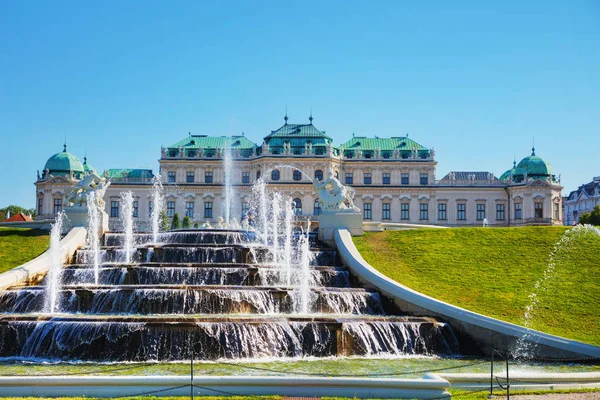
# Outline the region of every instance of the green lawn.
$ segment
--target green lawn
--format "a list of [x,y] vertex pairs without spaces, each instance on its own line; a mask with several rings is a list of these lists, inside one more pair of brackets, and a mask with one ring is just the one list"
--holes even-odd
[[[367,233],[362,237],[354,238],[355,244],[366,261],[383,273],[404,285],[436,298],[473,311],[518,324],[524,324],[524,313],[535,284],[543,275],[549,264],[551,254],[556,244],[567,230],[562,227],[524,227],[520,228],[484,228],[428,229]],[[600,344],[600,237],[592,234],[586,234],[577,237],[554,254],[555,268],[537,292],[538,303],[531,321],[532,328],[596,345]]]
[[15,228],[0,227],[0,273],[5,272],[22,264],[42,254],[49,247],[49,232],[36,229]]

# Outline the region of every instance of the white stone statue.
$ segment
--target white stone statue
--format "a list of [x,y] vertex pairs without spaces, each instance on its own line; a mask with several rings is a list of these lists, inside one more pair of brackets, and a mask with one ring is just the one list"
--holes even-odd
[[210,221],[206,221],[202,224],[202,228],[205,229],[211,229],[213,228],[210,223]]
[[[343,211],[350,211],[359,212],[360,210],[354,205],[353,200],[355,193],[354,189],[348,186],[343,186],[338,179],[334,177],[333,173],[330,171],[327,178],[323,181],[315,180],[312,184],[318,193],[319,201],[322,210]],[[344,203],[347,202],[348,206]]]
[[97,204],[100,209],[104,209],[105,203],[103,199],[104,194],[110,183],[106,178],[99,176],[96,172],[92,172],[74,186],[70,188],[65,197],[65,202],[74,204],[75,206],[84,207],[87,203],[87,198],[90,192],[95,191]]
[[224,223],[224,219],[222,217],[218,217],[217,219],[217,223],[215,227],[217,229],[225,229],[226,227]]

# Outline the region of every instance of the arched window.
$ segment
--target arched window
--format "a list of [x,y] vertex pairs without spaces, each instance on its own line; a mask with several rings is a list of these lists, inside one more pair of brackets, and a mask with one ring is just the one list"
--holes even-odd
[[302,214],[302,203],[300,199],[299,198],[295,198],[294,200],[293,198],[294,215],[299,216],[303,215]]
[[256,173],[256,178],[257,180],[260,179],[261,175],[261,173],[262,172],[258,171]]
[[320,170],[315,170],[315,174],[314,175],[316,180],[322,181],[323,179],[323,171],[319,169]]
[[271,173],[271,180],[274,181],[278,181],[280,178],[280,174],[279,170],[273,170]]
[[321,212],[321,208],[318,199],[315,199],[314,206],[314,214],[315,216],[319,216]]
[[300,181],[302,177],[302,175],[300,171],[298,170],[294,170],[293,173],[293,179],[296,181]]

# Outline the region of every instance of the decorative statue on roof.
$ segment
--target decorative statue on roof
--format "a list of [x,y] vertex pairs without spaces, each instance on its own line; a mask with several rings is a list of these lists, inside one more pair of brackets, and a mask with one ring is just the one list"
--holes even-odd
[[92,172],[74,186],[70,188],[65,197],[65,202],[74,204],[75,206],[84,207],[87,203],[87,197],[92,191],[96,191],[96,199],[98,207],[104,210],[105,204],[103,199],[104,194],[110,183],[106,178],[99,176],[96,172]]
[[353,200],[355,193],[354,189],[349,186],[343,186],[338,179],[334,177],[333,173],[330,171],[327,178],[324,181],[314,180],[313,185],[317,192],[319,198],[318,202],[322,210],[339,211],[350,211],[359,212],[360,210],[354,205]]

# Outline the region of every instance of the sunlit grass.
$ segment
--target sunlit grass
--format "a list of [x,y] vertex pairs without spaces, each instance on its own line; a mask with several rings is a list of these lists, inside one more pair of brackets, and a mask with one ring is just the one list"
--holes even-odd
[[19,266],[33,259],[43,253],[49,247],[49,232],[37,229],[15,228],[0,227],[0,273],[5,272],[11,269]]

